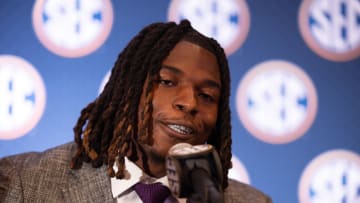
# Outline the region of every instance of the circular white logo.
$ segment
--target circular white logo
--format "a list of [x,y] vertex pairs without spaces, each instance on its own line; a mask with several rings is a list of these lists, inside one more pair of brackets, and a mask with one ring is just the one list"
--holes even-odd
[[231,160],[232,164],[233,167],[230,169],[228,174],[229,178],[236,180],[237,180],[243,183],[250,184],[250,178],[246,169],[240,160],[234,155],[233,155]]
[[360,14],[360,1],[356,0],[303,0],[300,8],[299,17],[299,25],[302,36],[309,47],[316,53],[322,57],[334,61],[346,61],[351,60],[360,56],[360,22],[359,18]]
[[0,139],[14,139],[24,135],[32,129],[39,121],[43,113],[45,106],[45,89],[42,78],[33,66],[23,59],[15,56],[5,55],[0,55],[0,93],[1,97],[0,102]]
[[102,80],[98,89],[98,95],[100,95],[104,89],[109,79],[110,79],[111,71],[108,71]]
[[248,35],[250,23],[250,17],[247,5],[244,0],[215,0],[211,1],[205,0],[172,0],[169,7],[168,14],[168,20],[178,22],[183,19],[187,19],[190,20],[195,29],[207,36],[216,39],[224,49],[227,55],[229,55],[236,51],[243,43]]
[[236,105],[238,114],[246,129],[254,136],[259,139],[268,143],[277,144],[282,144],[291,142],[297,139],[305,133],[310,127],[315,117],[317,109],[317,97],[315,88],[311,80],[304,71],[292,63],[280,60],[271,60],[257,65],[246,74],[239,85],[236,96]]
[[306,203],[310,202],[315,203],[356,203],[360,202],[360,155],[347,150],[331,150],[319,155],[311,161],[305,169],[301,177],[299,185],[299,199],[300,203]]
[[58,55],[65,57],[80,57],[91,53],[101,46],[108,36],[111,30],[113,19],[113,12],[110,0],[95,0],[91,1],[81,0],[69,0],[65,1],[61,0],[36,0],[33,10],[33,23],[35,32],[41,43],[49,50]]

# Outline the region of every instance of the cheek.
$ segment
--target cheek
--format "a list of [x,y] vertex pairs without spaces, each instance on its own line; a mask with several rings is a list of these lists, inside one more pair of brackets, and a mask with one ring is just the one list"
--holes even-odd
[[153,111],[153,112],[157,111],[162,108],[168,103],[169,103],[169,99],[168,97],[158,93],[160,92],[155,90],[153,93],[152,105]]
[[207,113],[203,115],[203,119],[205,123],[208,130],[211,131],[214,129],[215,129],[218,117],[218,109],[216,108],[210,108],[209,110],[209,108],[205,110],[206,113],[207,111]]
[[155,119],[163,118],[165,116],[172,115],[174,110],[172,107],[172,103],[171,100],[172,96],[161,94],[158,93],[158,91],[155,91],[153,96],[152,105],[152,117]]
[[153,116],[157,114],[156,113],[162,109],[163,107],[164,109],[164,104],[165,106],[164,102],[160,101],[162,100],[157,99],[153,99],[152,104]]
[[203,142],[206,142],[213,132],[215,131],[217,122],[217,118],[218,114],[217,115],[217,110],[216,108],[216,113],[208,114],[204,118],[205,124],[204,135],[202,139]]

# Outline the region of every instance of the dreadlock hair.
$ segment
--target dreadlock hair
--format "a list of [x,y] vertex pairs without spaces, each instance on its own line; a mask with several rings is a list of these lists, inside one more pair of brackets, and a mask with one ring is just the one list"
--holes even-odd
[[[223,189],[228,186],[228,171],[231,167],[231,131],[229,102],[230,90],[230,77],[227,59],[223,49],[214,39],[206,37],[195,30],[188,20],[183,20],[178,24],[172,22],[151,24],[142,29],[129,43],[119,55],[112,69],[110,78],[103,91],[97,99],[87,105],[81,112],[74,129],[75,142],[77,146],[77,150],[71,162],[71,169],[80,169],[84,161],[96,168],[106,164],[109,177],[123,178],[125,170],[125,156],[134,161],[139,160],[136,151],[139,143],[152,144],[152,108],[153,88],[164,60],[179,41],[184,40],[194,43],[208,50],[216,56],[221,76],[221,96],[218,111],[218,117],[215,130],[209,137],[208,144],[212,144],[219,153],[223,169]],[[142,91],[145,91],[145,106],[138,119],[138,108]],[[119,170],[115,173],[113,169],[115,163]],[[139,119],[141,123],[141,129],[137,129]]]

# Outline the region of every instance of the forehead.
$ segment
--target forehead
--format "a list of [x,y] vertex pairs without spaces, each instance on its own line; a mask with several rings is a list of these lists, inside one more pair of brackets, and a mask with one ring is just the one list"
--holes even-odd
[[163,62],[164,65],[174,67],[179,69],[190,74],[198,74],[202,75],[206,77],[211,77],[211,78],[220,82],[220,73],[218,64],[216,56],[212,53],[206,49],[198,45],[188,41],[184,40],[177,43],[176,46],[172,49],[167,57]]

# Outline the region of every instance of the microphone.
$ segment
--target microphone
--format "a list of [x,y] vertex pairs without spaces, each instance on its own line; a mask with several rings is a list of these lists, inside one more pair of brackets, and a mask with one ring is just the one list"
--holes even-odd
[[186,143],[179,143],[170,148],[166,160],[166,169],[169,183],[169,187],[173,194],[174,195],[180,198],[187,197],[189,201],[218,203],[224,202],[223,198],[222,185],[223,176],[222,175],[222,167],[219,156],[213,146],[208,144],[198,145],[193,145]]

